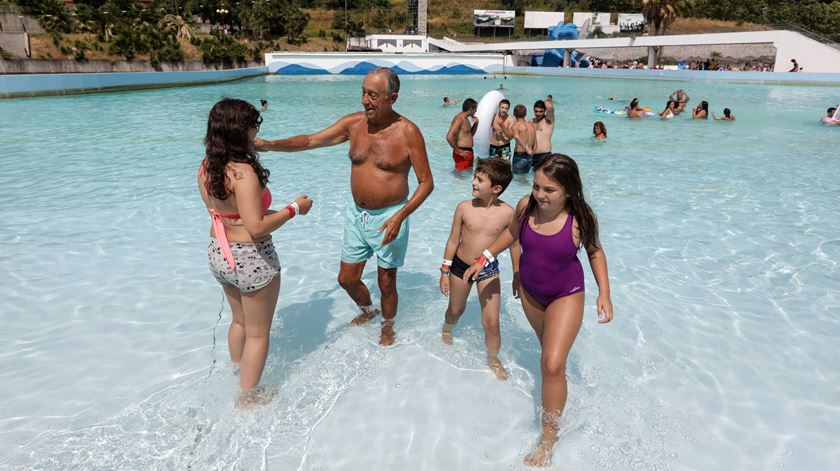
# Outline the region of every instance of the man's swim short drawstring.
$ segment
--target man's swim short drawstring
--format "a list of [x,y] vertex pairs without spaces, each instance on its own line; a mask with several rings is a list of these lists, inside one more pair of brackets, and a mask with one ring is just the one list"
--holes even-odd
[[370,222],[372,216],[369,212],[365,210],[361,210],[359,214],[359,220],[362,225],[365,226]]

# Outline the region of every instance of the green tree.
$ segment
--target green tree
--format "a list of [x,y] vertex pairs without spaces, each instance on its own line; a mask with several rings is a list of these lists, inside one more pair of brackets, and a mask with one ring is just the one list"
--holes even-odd
[[194,36],[194,32],[191,26],[186,21],[184,18],[178,15],[166,14],[157,23],[159,30],[178,38],[192,39]]
[[690,4],[685,0],[642,0],[642,11],[649,26],[653,26],[653,34],[657,35],[665,32],[677,17],[682,16],[685,12],[689,10]]

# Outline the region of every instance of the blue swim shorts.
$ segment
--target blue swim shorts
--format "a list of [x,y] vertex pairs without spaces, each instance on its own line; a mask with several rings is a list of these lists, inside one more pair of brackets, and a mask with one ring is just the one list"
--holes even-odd
[[365,209],[351,203],[347,207],[342,240],[342,262],[355,263],[366,261],[375,254],[377,258],[377,265],[386,269],[402,267],[404,263],[409,237],[409,219],[407,218],[402,222],[399,232],[395,239],[383,246],[380,242],[385,235],[384,231],[380,233],[376,232],[385,222],[405,205],[407,200],[397,204],[383,208],[374,210]]

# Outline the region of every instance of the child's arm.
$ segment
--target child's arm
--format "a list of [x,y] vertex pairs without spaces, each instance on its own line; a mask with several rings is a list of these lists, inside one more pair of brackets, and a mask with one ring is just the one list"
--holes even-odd
[[519,242],[517,239],[510,248],[510,253],[512,264],[512,270],[513,274],[512,279],[512,290],[514,298],[519,298],[520,283],[519,282],[519,261],[521,254],[521,247]]
[[449,292],[449,273],[452,261],[460,244],[463,208],[464,202],[461,202],[456,208],[449,237],[446,242],[442,265],[440,269],[441,273],[439,282],[440,290],[443,295],[448,296]]
[[587,252],[591,268],[597,284],[599,288],[599,292],[597,300],[597,311],[599,319],[599,323],[606,323],[611,321],[613,317],[613,308],[610,297],[610,288],[606,256],[599,239],[597,237],[594,244],[585,248]]
[[[464,278],[475,277],[483,268],[485,263],[490,262],[487,258],[488,252],[494,259],[497,255],[507,249],[519,240],[519,226],[518,215],[527,208],[528,197],[524,197],[520,201],[506,230],[500,233],[496,240],[490,244],[490,245],[473,265],[465,271]],[[517,268],[518,266],[518,256],[517,258]]]

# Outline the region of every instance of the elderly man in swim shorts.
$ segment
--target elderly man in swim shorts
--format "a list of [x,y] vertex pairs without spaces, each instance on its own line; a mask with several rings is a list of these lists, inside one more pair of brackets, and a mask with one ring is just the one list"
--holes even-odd
[[[369,290],[361,280],[367,260],[376,254],[378,269],[378,284],[381,292],[381,312],[383,316],[380,337],[380,346],[392,345],[396,339],[393,326],[397,311],[398,299],[396,283],[397,269],[404,264],[409,234],[409,216],[420,206],[433,190],[434,184],[426,152],[424,137],[416,125],[392,109],[398,97],[400,82],[396,73],[387,68],[378,68],[367,74],[362,86],[362,103],[364,111],[347,115],[320,132],[272,141],[258,139],[254,141],[258,150],[293,152],[335,145],[350,141],[349,157],[351,164],[351,190],[354,201],[348,204],[345,217],[341,261],[338,282],[361,309],[361,313],[351,321],[351,325],[360,325],[378,316],[380,309],[373,307]],[[413,169],[419,185],[409,199],[408,174]]]

